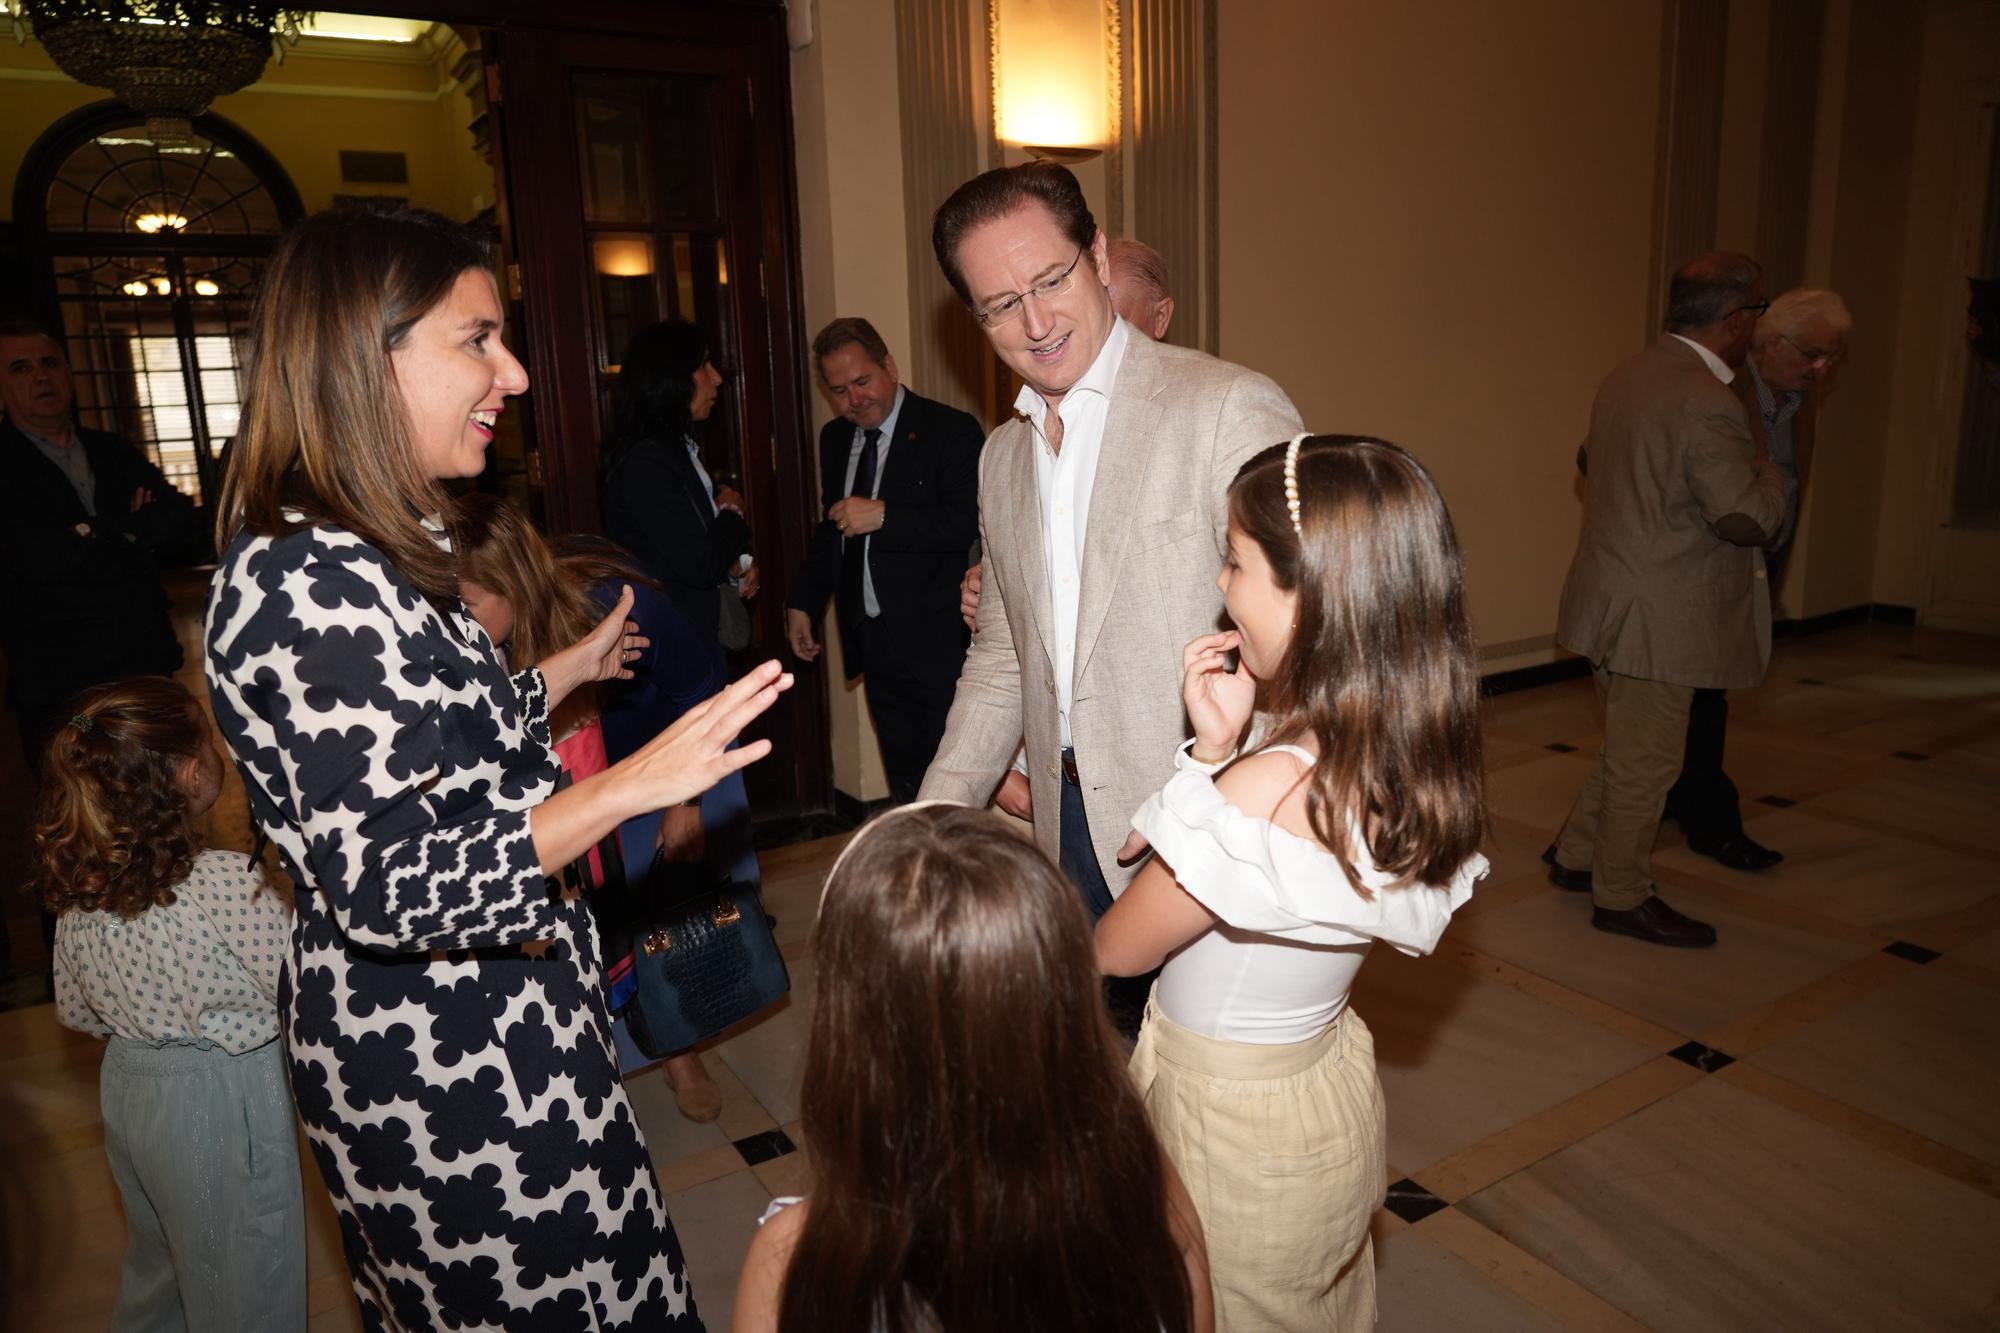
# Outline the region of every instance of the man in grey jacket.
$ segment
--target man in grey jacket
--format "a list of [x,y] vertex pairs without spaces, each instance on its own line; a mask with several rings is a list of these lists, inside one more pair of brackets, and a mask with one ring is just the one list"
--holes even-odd
[[1665,946],[1702,947],[1715,943],[1714,928],[1673,911],[1653,890],[1649,861],[1665,797],[1680,770],[1690,705],[1695,688],[1749,688],[1762,679],[1770,654],[1770,607],[1761,548],[1783,516],[1783,484],[1731,387],[1764,302],[1759,265],[1743,255],[1716,252],[1691,261],[1672,277],[1666,335],[1612,372],[1598,392],[1579,464],[1587,469],[1589,491],[1579,544],[1563,590],[1556,641],[1589,660],[1605,713],[1605,743],[1555,846],[1545,856],[1558,886],[1593,892],[1593,926]]

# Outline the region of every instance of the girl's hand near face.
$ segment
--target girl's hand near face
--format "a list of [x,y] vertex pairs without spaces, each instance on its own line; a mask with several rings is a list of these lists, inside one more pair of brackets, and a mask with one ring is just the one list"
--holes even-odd
[[1226,654],[1240,645],[1242,635],[1233,630],[1197,637],[1184,648],[1184,700],[1194,733],[1193,758],[1204,763],[1218,763],[1227,759],[1233,752],[1254,707],[1256,679],[1245,669],[1228,672]]

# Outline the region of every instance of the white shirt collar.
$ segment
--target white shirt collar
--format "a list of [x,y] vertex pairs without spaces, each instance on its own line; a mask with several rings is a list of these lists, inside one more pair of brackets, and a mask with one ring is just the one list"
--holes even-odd
[[1696,351],[1711,372],[1725,385],[1732,384],[1736,373],[1712,351],[1698,342],[1678,334],[1669,334]]
[[[1108,399],[1128,345],[1130,325],[1121,317],[1114,319],[1113,327],[1098,355],[1087,370],[1066,393],[1063,401],[1067,402],[1077,393],[1093,393]],[[1040,432],[1047,410],[1046,400],[1030,385],[1024,384],[1015,401],[1016,410],[1027,416]]]

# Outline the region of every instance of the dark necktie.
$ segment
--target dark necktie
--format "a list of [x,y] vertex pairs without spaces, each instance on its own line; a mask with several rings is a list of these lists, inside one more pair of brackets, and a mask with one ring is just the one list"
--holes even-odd
[[[866,538],[862,535],[844,539],[842,553],[842,574],[840,596],[846,614],[856,620],[865,615],[864,580]],[[867,429],[864,433],[864,442],[850,491],[850,497],[872,498],[878,461],[878,444],[881,434],[880,429]]]

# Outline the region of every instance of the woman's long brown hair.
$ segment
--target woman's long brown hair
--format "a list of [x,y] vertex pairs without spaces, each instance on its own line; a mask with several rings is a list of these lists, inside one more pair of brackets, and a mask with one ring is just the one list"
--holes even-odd
[[321,524],[337,524],[376,546],[405,578],[434,601],[455,598],[457,576],[450,553],[441,548],[422,520],[446,509],[446,492],[416,462],[391,357],[418,321],[448,296],[462,272],[490,267],[490,250],[475,230],[424,210],[345,207],[318,213],[288,232],[272,256],[254,307],[246,398],[217,503],[217,549],[225,551],[239,530],[270,537]]
[[1192,1319],[1187,1271],[1169,1220],[1164,1162],[1104,1008],[1087,919],[1074,891],[1041,853],[981,810],[935,806],[893,812],[863,832],[830,879],[814,935],[818,988],[801,1091],[811,1205],[783,1280],[779,1327],[787,1333],[841,1329],[908,1333],[1062,1333],[1184,1333]]
[[186,762],[203,754],[210,742],[207,718],[186,689],[164,677],[140,677],[91,688],[72,701],[72,715],[51,736],[33,818],[33,881],[48,911],[110,910],[130,919],[151,907],[175,902],[174,886],[185,879],[204,843],[180,774]]
[[[509,600],[514,614],[512,637],[504,647],[511,670],[525,670],[589,634],[609,610],[593,598],[591,589],[604,581],[650,582],[634,568],[617,559],[616,548],[578,546],[572,554],[558,555],[522,509],[499,496],[474,492],[461,497],[454,506],[452,528],[460,575]],[[573,691],[551,720],[553,734],[560,737],[596,713],[599,699],[594,685]]]
[[1307,781],[1307,812],[1315,834],[1366,897],[1354,864],[1356,827],[1375,866],[1400,882],[1447,883],[1486,834],[1478,663],[1465,605],[1463,564],[1452,521],[1432,478],[1415,458],[1394,444],[1354,436],[1316,436],[1302,441],[1296,468],[1303,538],[1293,527],[1284,490],[1284,444],[1262,451],[1245,464],[1230,487],[1230,522],[1263,550],[1279,587],[1297,592],[1296,622],[1286,653],[1260,704],[1276,721],[1267,739],[1277,744],[1309,736],[1320,758]]

